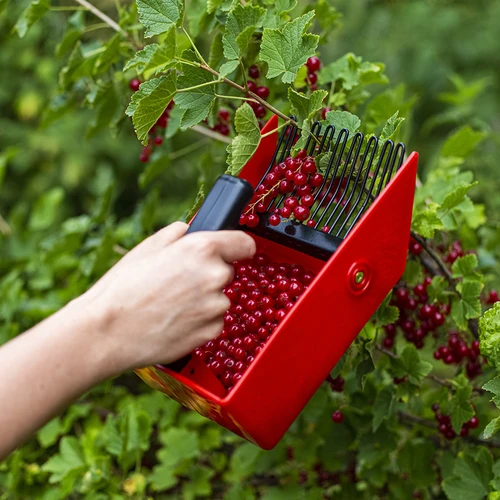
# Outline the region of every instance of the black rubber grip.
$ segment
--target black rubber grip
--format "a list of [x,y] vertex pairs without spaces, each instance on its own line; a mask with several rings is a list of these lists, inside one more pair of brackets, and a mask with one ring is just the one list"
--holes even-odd
[[206,198],[196,216],[193,220],[187,232],[224,230],[237,229],[240,217],[243,210],[250,201],[253,195],[253,187],[245,180],[225,174],[219,177]]
[[[250,201],[253,195],[253,187],[246,180],[224,174],[218,178],[199,210],[192,222],[186,234],[199,231],[205,231],[228,230],[237,229],[239,225],[239,219],[243,210]],[[188,355],[166,366],[176,372],[181,372],[191,359],[191,355]]]

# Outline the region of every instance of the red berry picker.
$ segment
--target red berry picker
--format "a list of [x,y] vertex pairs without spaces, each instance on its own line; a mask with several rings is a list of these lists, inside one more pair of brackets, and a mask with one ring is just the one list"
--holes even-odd
[[[205,344],[186,357],[168,366],[157,365],[136,371],[151,386],[265,449],[274,447],[402,275],[406,265],[418,156],[415,152],[406,158],[404,144],[382,143],[375,137],[365,138],[360,132],[352,135],[345,129],[336,132],[333,126],[324,127],[318,122],[312,127],[310,135],[302,141],[303,149],[294,148],[300,131],[291,125],[286,127],[278,139],[276,116],[263,127],[260,145],[237,178],[225,175],[219,178],[191,223],[189,231],[229,229],[238,228],[252,234],[259,253],[249,261],[235,263],[235,279],[225,290],[231,304],[224,318],[224,326],[218,338]],[[319,172],[315,159],[317,155],[332,150],[328,164]],[[345,415],[338,409],[331,417],[340,425]]]

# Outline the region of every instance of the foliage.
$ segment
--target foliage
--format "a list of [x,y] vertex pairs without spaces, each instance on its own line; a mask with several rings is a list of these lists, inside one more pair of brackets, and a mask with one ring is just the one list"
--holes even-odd
[[[385,301],[275,449],[267,453],[150,389],[130,373],[93,389],[0,465],[0,498],[222,498],[226,499],[329,498],[497,498],[500,487],[499,444],[493,436],[499,429],[498,337],[498,304],[491,309],[488,298],[497,281],[500,237],[487,167],[498,139],[490,125],[494,100],[488,89],[492,83],[485,72],[475,73],[476,62],[493,65],[497,52],[485,35],[499,8],[485,3],[485,29],[473,32],[482,48],[462,51],[465,33],[451,35],[462,19],[477,23],[476,14],[461,1],[447,2],[441,17],[434,14],[433,2],[378,2],[360,9],[360,2],[265,0],[241,3],[229,0],[189,1],[98,2],[108,19],[75,6],[37,0],[16,3],[0,2],[0,67],[5,78],[0,89],[0,343],[8,341],[83,292],[126,251],[160,226],[187,215],[223,171],[238,172],[259,145],[261,118],[279,113],[281,127],[292,113],[304,131],[316,120],[396,141],[402,139],[423,153],[412,227],[424,250],[410,252],[406,272],[396,289],[417,286],[428,275],[428,300],[451,307],[444,324],[420,346],[399,334],[393,347],[388,348],[382,335],[404,322],[395,303],[396,291]],[[453,330],[471,344],[479,334],[482,374],[471,376],[465,363],[447,366],[431,356]],[[475,415],[481,423],[465,437],[446,441],[432,419],[432,404],[437,402],[456,433]],[[318,91],[307,83],[306,59],[319,53],[324,64],[318,73]],[[248,68],[259,67],[258,85],[270,88],[265,100],[248,88]],[[158,133],[164,143],[148,152],[149,164],[139,169],[140,143],[134,139],[134,132],[147,149]],[[229,111],[229,139],[217,125],[221,110]],[[454,240],[461,240],[465,255],[448,260]],[[466,67],[467,79],[454,75],[453,56]],[[443,66],[428,60],[433,52],[447,54]],[[167,128],[157,125],[172,99]],[[423,24],[435,26],[431,39],[423,38]],[[343,423],[331,422],[332,411],[342,410]],[[399,21],[407,15],[415,26],[401,29]],[[396,61],[394,46],[404,43],[402,58]],[[142,82],[136,93],[128,87],[134,77]],[[361,31],[362,17],[372,15],[373,22]],[[265,114],[257,118],[257,105]]]

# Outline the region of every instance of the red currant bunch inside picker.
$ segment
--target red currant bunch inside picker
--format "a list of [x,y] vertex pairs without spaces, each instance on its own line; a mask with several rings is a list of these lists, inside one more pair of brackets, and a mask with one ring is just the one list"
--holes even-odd
[[[391,143],[377,155],[365,153],[379,146],[377,140],[323,126],[320,122],[313,124],[311,134],[301,140],[297,128],[286,126],[279,138],[271,132],[279,126],[275,117],[267,126],[256,152],[237,178],[225,175],[218,179],[193,220],[188,231],[239,228],[254,237],[258,252],[252,260],[234,263],[234,280],[223,290],[230,302],[219,337],[198,348],[185,359],[165,367],[158,366],[137,371],[146,381],[180,402],[266,449],[274,447],[371,317],[405,270],[418,155],[412,154],[405,163],[405,146]],[[344,390],[344,380],[338,377],[330,382],[334,393]],[[344,415],[341,404],[331,419],[342,427]],[[332,153],[319,169],[317,156],[328,151]],[[389,157],[389,168],[377,169],[377,162],[385,163]],[[241,213],[243,225],[237,225]]]

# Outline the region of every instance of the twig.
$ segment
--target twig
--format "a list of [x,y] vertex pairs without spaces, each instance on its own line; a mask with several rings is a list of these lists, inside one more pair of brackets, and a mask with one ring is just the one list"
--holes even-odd
[[[451,390],[455,389],[454,388],[453,384],[433,374],[429,374],[425,376],[425,378],[432,381],[437,384],[445,387]],[[386,355],[392,359],[400,359],[397,355],[391,351],[381,346],[377,345],[374,347],[380,352]],[[481,395],[487,392],[483,389],[478,387],[472,386],[472,391],[477,393]]]
[[230,138],[212,130],[200,125],[196,125],[191,128],[191,129],[198,133],[225,143],[229,144],[231,143],[231,139]]
[[78,3],[87,9],[107,24],[113,29],[118,32],[123,34],[123,35],[127,36],[127,33],[112,19],[86,0],[74,0]]
[[117,244],[116,243],[113,247],[113,251],[118,254],[123,255],[124,255],[129,251],[127,250],[121,246]]

